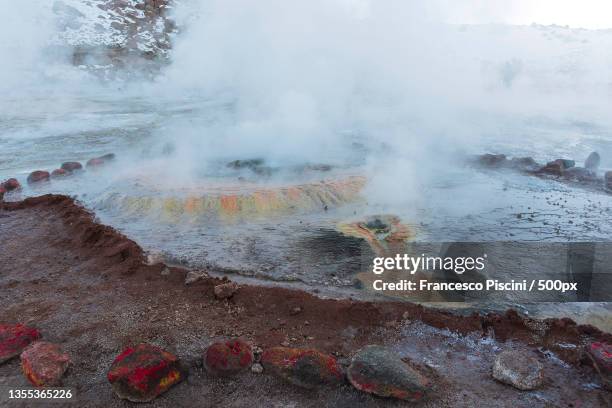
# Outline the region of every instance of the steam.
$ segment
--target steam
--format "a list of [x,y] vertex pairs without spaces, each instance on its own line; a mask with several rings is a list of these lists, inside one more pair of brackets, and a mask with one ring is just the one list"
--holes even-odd
[[[0,52],[7,57],[0,67],[0,89],[27,100],[39,88],[52,89],[56,104],[44,103],[50,109],[75,109],[73,95],[100,95],[118,101],[142,98],[164,114],[153,129],[152,147],[135,148],[127,162],[137,163],[123,173],[157,172],[160,184],[188,185],[209,168],[233,159],[264,158],[270,165],[285,166],[301,163],[328,163],[343,168],[358,168],[369,176],[368,194],[372,206],[410,208],[425,205],[425,187],[454,181],[462,175],[460,155],[498,149],[544,157],[562,153],[583,129],[572,124],[585,122],[600,137],[612,128],[610,116],[612,85],[612,59],[604,50],[612,49],[612,33],[558,27],[448,24],[459,21],[508,22],[523,11],[504,2],[455,1],[351,0],[315,0],[296,2],[277,0],[177,0],[173,16],[180,30],[174,37],[169,63],[154,80],[104,81],[71,65],[70,49],[58,33],[69,32],[72,38],[90,32],[97,42],[100,33],[60,25],[73,20],[58,17],[58,11],[71,10],[80,20],[87,19],[85,2],[67,0],[53,7],[43,0],[35,6],[11,2],[10,17],[0,28]],[[536,138],[551,138],[548,153],[528,148]],[[586,156],[591,146],[585,144],[578,153]],[[494,6],[503,8],[502,19]],[[96,1],[86,6],[94,10]]]
[[[292,163],[298,161],[362,164],[349,153],[355,141],[366,148],[364,163],[371,180],[369,196],[381,203],[402,206],[419,204],[424,186],[457,177],[459,153],[477,152],[512,136],[515,147],[534,138],[524,123],[541,117],[562,127],[577,120],[610,128],[611,60],[601,56],[601,46],[612,42],[611,33],[582,31],[556,27],[462,26],[447,24],[449,8],[457,10],[447,2],[319,0],[289,3],[281,0],[247,1],[203,1],[182,2],[175,16],[183,31],[176,38],[171,65],[157,81],[171,93],[206,96],[227,101],[227,114],[206,123],[184,125],[180,120],[170,125],[178,155],[197,166],[203,159],[227,155],[237,157],[262,157],[273,163]],[[553,152],[525,152],[545,156]],[[492,9],[481,10],[484,16]]]

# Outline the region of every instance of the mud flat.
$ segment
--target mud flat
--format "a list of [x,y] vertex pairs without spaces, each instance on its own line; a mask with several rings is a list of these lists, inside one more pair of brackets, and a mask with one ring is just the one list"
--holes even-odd
[[[435,372],[436,390],[421,407],[524,406],[610,406],[610,395],[583,352],[585,346],[593,342],[612,343],[612,336],[592,326],[578,325],[568,319],[533,320],[522,317],[515,312],[460,315],[403,302],[367,302],[321,298],[304,292],[282,288],[242,285],[229,300],[216,300],[213,289],[224,279],[205,277],[189,285],[184,284],[189,271],[160,264],[148,265],[139,245],[111,228],[98,223],[94,216],[67,196],[48,195],[0,205],[0,316],[4,323],[25,323],[40,329],[45,339],[62,345],[74,360],[63,384],[77,391],[75,406],[126,406],[112,392],[105,376],[115,356],[126,346],[142,342],[156,344],[177,354],[189,369],[189,379],[152,402],[149,406],[336,406],[399,406],[403,403],[370,396],[346,385],[304,391],[270,375],[247,373],[228,379],[212,378],[202,368],[202,352],[213,340],[224,337],[243,337],[262,349],[285,344],[295,347],[311,347],[336,356],[344,366],[358,349],[367,344],[381,344]],[[530,349],[544,367],[544,384],[537,391],[519,391],[492,379],[491,368],[496,357],[503,349]],[[0,366],[0,386],[26,387],[28,383],[21,373],[18,358]]]

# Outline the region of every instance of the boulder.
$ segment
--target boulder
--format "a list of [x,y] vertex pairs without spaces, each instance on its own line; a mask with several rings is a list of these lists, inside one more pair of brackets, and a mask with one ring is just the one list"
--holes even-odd
[[313,388],[323,385],[331,385],[341,383],[344,378],[342,368],[334,357],[320,352],[313,349],[301,349],[281,347],[275,347],[264,351],[261,357],[261,363],[266,371],[278,376],[295,385],[306,388]]
[[352,360],[347,373],[349,380],[354,387],[362,391],[384,397],[390,397],[412,402],[421,401],[432,389],[432,381],[404,361],[396,354],[386,348],[374,345],[370,345],[363,348],[356,353]]
[[235,339],[222,342],[217,342],[210,345],[207,349],[204,355],[204,366],[210,374],[221,376],[227,376],[234,375],[249,368],[254,363],[254,356],[252,348],[250,344],[240,339]]
[[589,354],[597,365],[597,367],[602,374],[612,375],[612,345],[605,343],[597,342],[593,342],[588,347],[588,352]]
[[588,170],[595,172],[598,170],[600,165],[601,159],[600,155],[596,152],[592,152],[588,157],[585,162],[585,163],[584,167]]
[[223,284],[217,285],[214,288],[214,294],[216,298],[221,300],[223,299],[227,299],[233,296],[238,289],[238,285],[234,282],[231,282]]
[[178,358],[172,354],[158,347],[143,343],[126,349],[115,359],[108,373],[107,377],[114,391],[120,398],[135,402],[149,402],[182,380],[185,375],[181,369]]
[[73,172],[78,171],[83,169],[82,163],[78,162],[63,162],[60,168],[68,172]]
[[31,184],[47,181],[50,179],[50,172],[46,171],[37,170],[29,174],[27,181],[30,185]]
[[501,382],[512,386],[520,390],[532,390],[538,388],[543,383],[543,365],[535,358],[524,351],[508,350],[499,354],[495,360],[492,372],[493,378]]
[[52,171],[51,176],[53,178],[60,178],[65,177],[71,174],[70,172],[64,169],[60,168],[61,169],[56,169]]
[[0,364],[1,364],[21,354],[25,347],[41,337],[40,333],[37,329],[28,327],[21,324],[17,324],[15,325],[0,325]]
[[7,192],[20,189],[22,187],[21,186],[18,180],[14,178],[10,178],[2,183],[2,187],[4,187]]
[[42,341],[36,341],[28,346],[21,354],[21,364],[23,372],[27,379],[36,387],[56,387],[61,386],[62,378],[70,363],[70,359],[68,354],[64,353],[59,345],[54,344]]

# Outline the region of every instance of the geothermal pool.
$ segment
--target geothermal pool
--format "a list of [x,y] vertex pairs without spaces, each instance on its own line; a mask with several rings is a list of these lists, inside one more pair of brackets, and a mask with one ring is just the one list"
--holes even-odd
[[[354,226],[376,216],[396,219],[410,242],[435,245],[447,242],[532,243],[611,242],[612,194],[507,171],[477,169],[467,163],[472,155],[487,153],[529,156],[542,163],[559,158],[575,159],[579,166],[593,150],[602,154],[601,173],[612,168],[612,123],[610,119],[610,56],[612,33],[553,26],[455,25],[425,22],[408,4],[391,13],[375,8],[367,16],[347,2],[333,7],[316,2],[279,10],[272,4],[246,5],[244,13],[221,3],[209,10],[210,1],[177,2],[176,10],[165,6],[145,13],[130,2],[97,8],[100,2],[65,1],[55,7],[38,1],[40,7],[12,6],[27,24],[2,26],[0,49],[8,57],[0,71],[7,78],[0,82],[0,180],[16,176],[23,184],[31,170],[53,170],[65,161],[80,161],[114,152],[118,159],[103,168],[7,194],[7,201],[50,192],[74,196],[103,221],[123,232],[153,254],[160,252],[171,262],[210,269],[263,283],[290,285],[335,296],[373,297],[358,282],[380,245]],[[526,299],[497,298],[478,307],[526,306]],[[508,273],[518,276],[539,272],[513,264]],[[589,316],[604,316],[609,310],[592,307]],[[565,306],[550,306],[551,314],[566,314]],[[524,309],[546,315],[541,304]],[[236,161],[256,160],[252,166],[230,165]],[[573,315],[585,315],[583,306],[574,306]],[[537,248],[527,258],[537,260]],[[426,299],[443,303],[448,299]]]

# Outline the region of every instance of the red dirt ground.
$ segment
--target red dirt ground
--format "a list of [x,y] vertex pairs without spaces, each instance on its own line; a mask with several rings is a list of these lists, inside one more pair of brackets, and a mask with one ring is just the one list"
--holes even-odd
[[[143,252],[137,244],[108,226],[97,223],[94,216],[67,196],[47,195],[13,203],[0,204],[0,323],[26,323],[40,329],[44,339],[62,344],[74,362],[65,380],[65,386],[76,388],[78,401],[74,406],[127,406],[116,398],[106,380],[106,373],[115,356],[127,345],[148,342],[161,346],[178,355],[190,369],[190,378],[153,402],[153,406],[251,407],[256,406],[402,406],[395,402],[362,394],[347,385],[331,390],[303,391],[270,376],[247,373],[231,379],[215,379],[202,372],[201,353],[213,340],[227,336],[241,336],[264,348],[287,342],[293,347],[312,347],[336,355],[344,365],[357,349],[366,344],[384,344],[402,349],[421,350],[424,357],[430,350],[447,351],[431,363],[441,377],[438,391],[423,406],[439,407],[486,406],[563,406],[588,407],[608,406],[610,394],[602,389],[596,373],[586,364],[581,351],[584,345],[592,341],[612,342],[612,336],[591,326],[578,326],[568,319],[531,320],[515,313],[461,316],[408,303],[322,299],[303,292],[275,287],[242,286],[231,300],[216,301],[212,288],[223,280],[208,278],[189,286],[183,284],[187,270],[170,267],[170,274],[162,275],[165,265],[145,265]],[[497,383],[490,376],[490,366],[495,353],[489,348],[470,349],[467,342],[491,336],[498,347],[519,346],[539,351],[551,378],[545,388],[536,392],[524,393]],[[24,387],[28,384],[20,373],[18,360],[0,366],[0,386]],[[546,350],[550,350],[567,364],[548,355]]]

